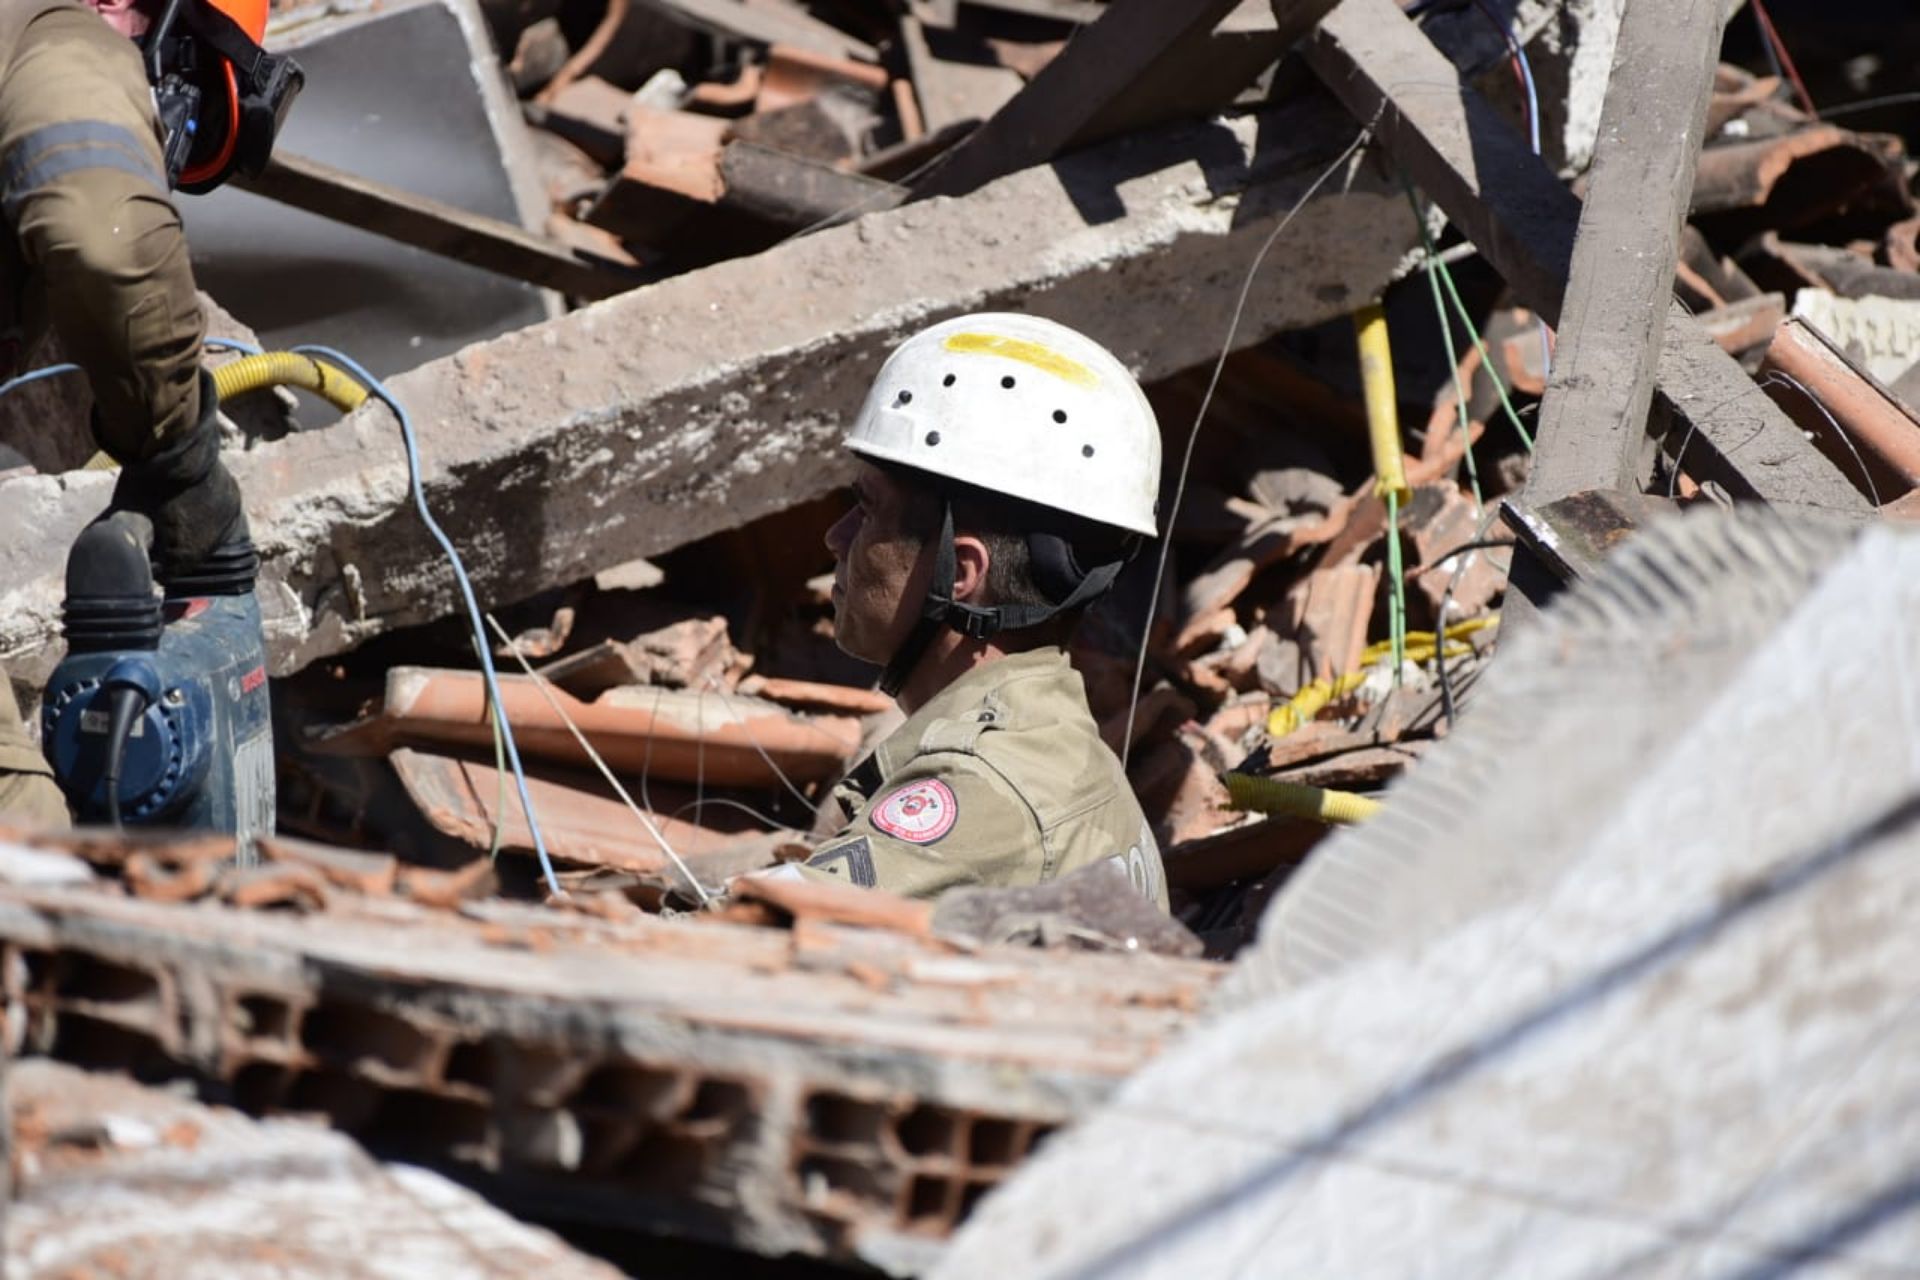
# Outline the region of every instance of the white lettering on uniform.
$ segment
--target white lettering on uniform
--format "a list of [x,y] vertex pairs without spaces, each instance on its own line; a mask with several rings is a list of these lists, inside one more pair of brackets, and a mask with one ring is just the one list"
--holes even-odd
[[1115,855],[1112,860],[1124,867],[1135,890],[1150,901],[1158,902],[1160,878],[1157,855],[1158,850],[1149,826],[1143,822],[1138,841],[1127,849],[1124,855]]

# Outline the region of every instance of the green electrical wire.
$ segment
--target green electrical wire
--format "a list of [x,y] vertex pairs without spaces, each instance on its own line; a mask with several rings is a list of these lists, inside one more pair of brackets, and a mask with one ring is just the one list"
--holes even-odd
[[1427,222],[1412,185],[1403,176],[1402,185],[1414,212],[1425,255],[1425,274],[1430,287],[1456,398],[1457,420],[1463,439],[1464,459],[1474,502],[1476,522],[1483,518],[1484,504],[1473,444],[1465,384],[1460,375],[1457,349],[1438,277],[1438,252],[1428,229]]
[[1501,404],[1508,419],[1529,453],[1533,452],[1535,442],[1522,423],[1510,400],[1506,386],[1477,327],[1466,309],[1445,261],[1437,257],[1433,260],[1439,269],[1439,273],[1456,311],[1472,338],[1482,358],[1483,364],[1496,389]]

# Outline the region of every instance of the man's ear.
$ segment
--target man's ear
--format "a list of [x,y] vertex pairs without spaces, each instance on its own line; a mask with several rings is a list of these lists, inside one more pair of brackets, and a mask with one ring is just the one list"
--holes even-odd
[[955,562],[954,597],[955,601],[978,605],[983,603],[991,555],[985,543],[977,537],[965,534],[956,534],[953,541]]

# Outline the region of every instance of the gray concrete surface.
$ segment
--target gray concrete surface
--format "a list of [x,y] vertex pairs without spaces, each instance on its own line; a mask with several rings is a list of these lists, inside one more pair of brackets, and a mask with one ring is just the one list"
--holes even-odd
[[[1004,179],[961,201],[928,200],[648,287],[469,348],[393,380],[419,428],[430,501],[489,602],[514,600],[828,492],[848,475],[835,444],[888,349],[920,325],[981,307],[1028,310],[1083,327],[1148,379],[1215,359],[1254,256],[1356,129],[1330,104],[1314,104],[1136,138]],[[409,504],[398,434],[387,410],[372,404],[337,425],[258,448],[234,461],[265,561],[262,591],[273,670],[282,674],[392,628],[446,615],[457,600],[452,577]],[[1372,168],[1361,165],[1305,203],[1253,284],[1235,346],[1344,314],[1400,274],[1417,237],[1403,195]],[[0,483],[0,554],[13,569],[0,587],[0,656],[21,679],[43,678],[52,665],[64,547],[105,499],[105,478],[73,474]]]
[[17,1136],[17,1182],[5,1250],[7,1274],[18,1279],[112,1275],[120,1280],[259,1280],[451,1280],[478,1276],[535,1275],[552,1280],[619,1280],[620,1270],[574,1250],[550,1233],[515,1220],[476,1194],[427,1169],[375,1160],[351,1140],[316,1123],[287,1119],[256,1120],[118,1076],[100,1075],[33,1057],[11,1065],[9,1122]]
[[[1488,677],[1480,709],[1389,800],[1385,820],[1433,820],[1420,842],[1403,842],[1402,880],[1443,889],[1454,872],[1474,885],[1404,933],[1295,981],[1255,981],[1290,939],[1272,926],[1215,1019],[1133,1079],[1102,1114],[1064,1135],[981,1207],[936,1276],[1730,1277],[1907,1275],[1920,1251],[1916,1102],[1920,1097],[1920,1005],[1907,978],[1920,956],[1912,921],[1920,906],[1920,684],[1913,661],[1920,604],[1920,539],[1894,529],[1794,532],[1762,513],[1658,525],[1515,642]],[[1728,663],[1717,685],[1676,706],[1661,668],[1696,642]],[[1637,743],[1637,758],[1589,769],[1581,741]],[[1349,899],[1319,913],[1319,929],[1366,917],[1368,903]],[[1317,855],[1336,861],[1376,836],[1363,826]]]

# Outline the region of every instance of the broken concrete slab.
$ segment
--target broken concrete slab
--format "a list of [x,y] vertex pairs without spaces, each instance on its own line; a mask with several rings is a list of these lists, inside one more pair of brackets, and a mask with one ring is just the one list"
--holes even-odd
[[56,1062],[29,1058],[10,1065],[7,1098],[18,1172],[5,1235],[7,1271],[19,1276],[114,1276],[124,1280],[167,1280],[186,1275],[212,1280],[278,1275],[311,1280],[381,1280],[470,1274],[480,1256],[496,1274],[538,1275],[556,1280],[618,1280],[622,1271],[574,1250],[550,1232],[518,1222],[476,1194],[427,1169],[378,1161],[350,1139],[307,1120],[259,1120],[117,1076],[90,1073]]
[[[1253,257],[1355,129],[1328,104],[1314,103],[1136,138],[1008,177],[967,198],[910,205],[623,295],[441,359],[392,381],[419,434],[429,502],[464,558],[482,600],[518,599],[832,491],[850,472],[835,444],[889,348],[924,323],[972,309],[1024,309],[1074,324],[1106,344],[1144,379],[1158,378],[1216,357]],[[446,615],[458,599],[450,572],[411,506],[398,432],[387,410],[372,404],[337,425],[263,446],[233,459],[264,560],[261,592],[273,671],[283,674],[385,631]],[[1416,239],[1412,216],[1395,183],[1363,166],[1302,206],[1250,295],[1234,344],[1338,317],[1397,277]],[[106,500],[108,478],[80,475],[0,481],[0,553],[13,570],[0,589],[0,656],[21,679],[43,679],[53,663],[65,546]],[[769,281],[808,281],[805,290],[770,292]]]

